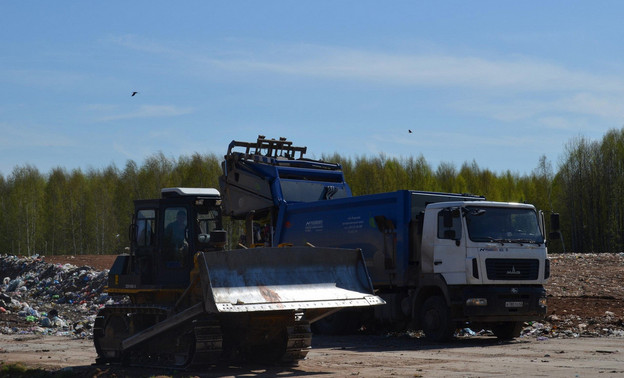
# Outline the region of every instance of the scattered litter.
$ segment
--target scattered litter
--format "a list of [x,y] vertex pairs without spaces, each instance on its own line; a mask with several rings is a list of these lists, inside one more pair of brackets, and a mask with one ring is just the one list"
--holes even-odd
[[107,283],[108,270],[98,271],[88,266],[79,267],[69,264],[48,264],[40,256],[21,257],[2,255],[0,259],[0,277],[5,277],[0,286],[0,334],[36,334],[70,336],[81,338],[92,338],[92,328],[98,310],[107,303],[116,303],[103,291]]

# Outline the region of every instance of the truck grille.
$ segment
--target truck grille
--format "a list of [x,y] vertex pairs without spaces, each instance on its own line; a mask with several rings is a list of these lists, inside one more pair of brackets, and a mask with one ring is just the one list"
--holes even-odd
[[535,259],[507,259],[489,258],[485,260],[488,280],[535,280],[538,278],[539,266],[539,260]]

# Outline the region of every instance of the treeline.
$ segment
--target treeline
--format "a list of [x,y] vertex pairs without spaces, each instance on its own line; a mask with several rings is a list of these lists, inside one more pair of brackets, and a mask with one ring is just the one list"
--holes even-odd
[[555,205],[561,213],[562,226],[566,236],[565,240],[574,251],[619,252],[624,250],[624,129],[608,131],[601,141],[591,141],[582,137],[575,138],[566,145],[565,157],[554,180],[556,191],[553,195],[556,199]]
[[122,171],[113,165],[103,169],[90,169],[84,172],[78,168],[69,172],[63,168],[55,168],[46,176],[30,165],[16,167],[7,178],[0,176],[0,253],[27,255],[38,254],[103,254],[120,253],[128,244],[128,229],[132,216],[134,199],[160,197],[160,189],[164,187],[180,186],[193,187],[218,187],[218,177],[221,171],[219,158],[214,155],[199,155],[170,159],[160,153],[146,159],[140,168],[134,161],[128,161]]
[[[393,158],[382,155],[374,157],[345,157],[337,154],[322,156],[323,160],[340,163],[355,196],[404,189],[480,194],[490,200],[531,203],[548,215],[553,211],[561,213],[563,242],[551,243],[550,252],[561,252],[564,245],[568,251],[589,252],[624,251],[624,130],[610,130],[599,143],[578,137],[568,143],[561,165],[554,171],[551,163],[543,156],[530,174],[520,175],[509,171],[498,173],[480,167],[474,162],[466,162],[458,168],[451,163],[443,163],[434,169],[423,157]],[[159,153],[146,159],[141,166],[130,159],[122,170],[113,165],[101,169],[69,170],[59,167],[44,175],[31,165],[18,166],[6,177],[0,175],[0,253],[27,255],[38,254],[108,254],[121,252],[128,244],[128,226],[131,221],[134,199],[160,197],[160,188],[177,186],[218,188],[218,178],[221,174],[221,158],[213,154],[169,158]]]

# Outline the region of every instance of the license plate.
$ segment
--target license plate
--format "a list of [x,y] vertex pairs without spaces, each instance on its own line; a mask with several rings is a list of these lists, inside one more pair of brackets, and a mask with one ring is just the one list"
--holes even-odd
[[523,307],[524,303],[525,302],[519,301],[507,301],[509,302],[505,302],[505,307],[508,308],[516,308]]

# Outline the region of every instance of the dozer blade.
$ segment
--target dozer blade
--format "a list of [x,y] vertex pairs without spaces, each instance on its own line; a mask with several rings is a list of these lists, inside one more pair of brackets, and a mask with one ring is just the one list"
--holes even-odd
[[299,310],[309,312],[310,322],[341,308],[378,305],[386,302],[373,294],[373,288],[360,250],[306,247],[289,247],[287,248],[261,248],[199,253],[196,259],[199,265],[206,312],[245,312],[291,310]]

